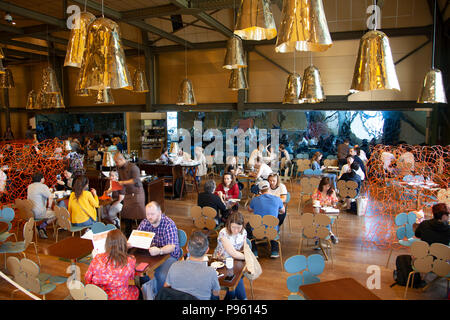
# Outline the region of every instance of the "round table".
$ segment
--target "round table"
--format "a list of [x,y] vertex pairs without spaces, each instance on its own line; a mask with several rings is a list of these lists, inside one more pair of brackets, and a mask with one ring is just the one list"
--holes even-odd
[[2,233],[8,230],[8,226],[10,226],[5,222],[0,222],[0,233]]

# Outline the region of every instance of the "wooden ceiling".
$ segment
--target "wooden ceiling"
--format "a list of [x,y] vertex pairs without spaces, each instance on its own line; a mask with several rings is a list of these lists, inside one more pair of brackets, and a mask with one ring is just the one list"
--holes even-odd
[[[238,0],[103,0],[103,12],[105,16],[119,22],[122,32],[123,44],[128,54],[134,54],[137,48],[148,47],[156,53],[168,50],[181,50],[185,47],[191,48],[224,47],[228,37],[232,34],[235,9],[240,4]],[[7,62],[20,62],[45,58],[48,53],[48,43],[52,43],[52,52],[63,57],[70,33],[66,26],[67,13],[66,8],[71,5],[78,5],[83,12],[85,3],[88,11],[100,17],[102,11],[102,0],[0,0],[0,45],[6,49]],[[394,31],[399,28],[401,35],[423,34],[429,31],[419,27],[432,25],[430,10],[431,0],[377,0],[382,9],[382,27]],[[338,39],[357,39],[366,28],[365,23],[367,19],[366,7],[374,2],[370,0],[323,0],[326,15],[330,31]],[[282,0],[272,0],[272,9],[277,25],[280,24]],[[448,0],[439,0],[439,13],[443,21],[448,20]],[[177,15],[181,17],[183,27],[174,31],[172,21]],[[7,11],[11,14],[16,24],[7,23],[3,18]],[[274,41],[260,43],[274,43]]]

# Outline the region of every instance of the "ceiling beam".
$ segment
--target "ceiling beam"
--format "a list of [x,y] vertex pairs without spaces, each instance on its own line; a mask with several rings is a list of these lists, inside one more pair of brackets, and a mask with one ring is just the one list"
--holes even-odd
[[[1,43],[13,46],[18,47],[24,48],[36,51],[47,52],[49,48],[25,42],[24,42],[13,40],[0,40],[0,44]],[[65,56],[66,52],[62,50],[54,49],[55,54],[61,56]]]
[[62,28],[66,28],[66,23],[64,20],[56,18],[52,16],[46,15],[39,12],[24,8],[16,5],[10,2],[6,2],[0,1],[0,9],[20,16],[26,18],[33,20],[38,21],[44,22],[48,24],[57,26]]
[[26,58],[31,59],[37,59],[35,60],[45,59],[42,61],[47,61],[47,55],[40,54],[28,52],[21,51],[7,48],[3,50],[6,56],[17,56]]
[[150,18],[182,14],[191,14],[201,12],[199,9],[184,9],[177,6],[173,4],[164,5],[160,6],[150,7],[127,11],[122,11],[122,19],[129,20],[140,20]]

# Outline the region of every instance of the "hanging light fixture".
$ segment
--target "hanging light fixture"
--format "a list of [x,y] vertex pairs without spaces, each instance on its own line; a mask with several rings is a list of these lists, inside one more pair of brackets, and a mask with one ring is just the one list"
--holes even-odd
[[112,93],[110,89],[100,89],[102,90],[98,90],[96,104],[114,104],[114,101]]
[[86,89],[77,89],[79,90],[75,90],[75,94],[78,96],[92,96],[94,95],[92,90]]
[[133,91],[136,92],[142,93],[149,92],[149,88],[148,88],[146,79],[144,71],[140,70],[141,69],[136,69],[136,70],[133,77]]
[[283,100],[282,104],[301,104],[303,101],[299,98],[300,96],[302,85],[301,81],[301,77],[299,74],[295,73],[291,73],[288,77],[286,86]]
[[83,55],[77,88],[82,89],[102,90],[103,89],[125,89],[132,90],[132,84],[128,69],[125,60],[125,56],[120,37],[120,30],[118,24],[109,19],[101,17],[93,21],[89,26],[86,46]]
[[192,82],[188,79],[187,78],[182,81],[182,82],[180,86],[179,92],[178,94],[177,105],[197,105],[197,104],[194,93]]
[[0,74],[0,88],[14,88],[15,86],[13,76],[11,71],[9,68],[5,68],[4,70],[5,72]]
[[56,74],[52,67],[49,66],[43,70],[42,81],[42,89],[44,93],[49,94],[55,94],[61,91],[60,90],[57,80],[56,75]]
[[49,108],[60,109],[65,108],[64,103],[62,96],[60,92],[59,92],[55,94],[49,94],[47,95],[48,103],[47,108],[51,109]]
[[4,74],[5,72],[5,68],[3,67],[3,63],[1,59],[0,60],[0,74]]
[[227,49],[225,58],[223,68],[228,69],[234,69],[243,68],[247,67],[244,56],[244,51],[242,41],[238,36],[234,35],[227,42]]
[[248,89],[248,85],[245,73],[245,71],[242,67],[238,69],[233,69],[231,72],[229,83],[229,88],[233,90],[235,90]]
[[276,25],[270,7],[270,0],[242,0],[238,13],[237,20],[235,27],[234,33],[244,40],[254,40],[258,41],[267,39],[268,40],[275,38],[277,35]]
[[37,104],[36,109],[47,109],[49,104],[49,102],[48,95],[44,93],[44,92],[42,89],[38,92],[37,97]]
[[305,69],[303,77],[302,87],[300,95],[300,100],[304,103],[318,103],[324,100],[325,96],[322,85],[321,81],[320,72],[318,68],[313,65],[311,65]]
[[444,84],[443,80],[442,73],[439,69],[435,68],[435,51],[436,29],[436,8],[437,4],[435,0],[434,4],[433,25],[433,34],[432,53],[432,57],[431,70],[426,74],[420,94],[418,98],[417,103],[447,103],[447,101]]
[[86,43],[87,36],[87,31],[90,24],[94,21],[96,17],[92,14],[88,12],[81,12],[79,16],[79,29],[72,28],[69,40],[67,47],[67,50],[65,59],[64,66],[68,66],[80,68]]
[[37,95],[35,91],[33,90],[32,90],[28,93],[27,100],[26,109],[29,110],[31,110],[36,109],[37,103]]
[[326,51],[332,44],[332,40],[329,31],[323,5],[322,0],[283,0],[282,16],[276,44],[275,51],[281,53],[291,52],[295,50],[300,51],[315,51],[313,52]]
[[5,57],[4,53],[2,48],[0,46],[0,59],[4,59]]

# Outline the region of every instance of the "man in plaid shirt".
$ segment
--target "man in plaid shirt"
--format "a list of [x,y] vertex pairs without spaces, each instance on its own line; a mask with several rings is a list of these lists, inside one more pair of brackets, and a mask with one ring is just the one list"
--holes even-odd
[[163,286],[170,266],[180,258],[181,253],[178,236],[178,231],[174,221],[162,213],[159,204],[155,200],[146,205],[146,219],[142,220],[137,230],[152,232],[155,233],[149,252],[151,256],[170,254],[170,257],[160,266],[155,271],[155,276],[157,284],[157,290],[159,291]]

